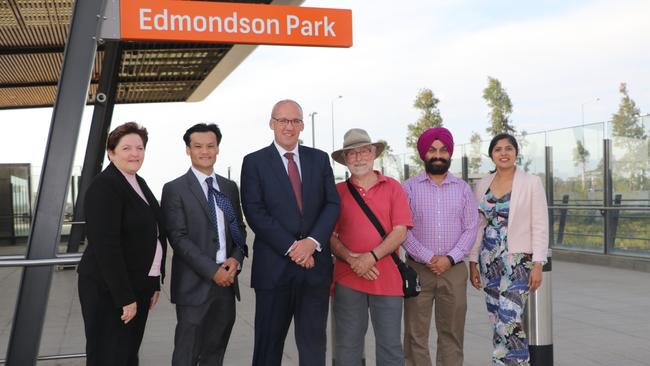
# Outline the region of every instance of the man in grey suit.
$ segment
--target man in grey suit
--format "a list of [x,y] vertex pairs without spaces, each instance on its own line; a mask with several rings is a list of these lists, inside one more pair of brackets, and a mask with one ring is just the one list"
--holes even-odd
[[171,280],[171,302],[176,304],[177,322],[174,339],[173,366],[222,365],[226,349],[235,318],[235,298],[240,299],[237,276],[247,252],[245,232],[237,186],[234,182],[214,173],[214,167],[222,135],[217,125],[201,123],[190,127],[183,136],[186,146],[186,152],[193,164],[187,173],[163,186],[162,205],[170,242],[174,251]]

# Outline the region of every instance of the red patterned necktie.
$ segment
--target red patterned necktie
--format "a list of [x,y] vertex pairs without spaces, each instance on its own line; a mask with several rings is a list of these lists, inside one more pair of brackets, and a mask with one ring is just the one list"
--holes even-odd
[[288,161],[288,174],[291,185],[298,204],[299,209],[302,213],[302,189],[300,177],[297,165],[293,158],[294,153],[288,152],[284,154]]

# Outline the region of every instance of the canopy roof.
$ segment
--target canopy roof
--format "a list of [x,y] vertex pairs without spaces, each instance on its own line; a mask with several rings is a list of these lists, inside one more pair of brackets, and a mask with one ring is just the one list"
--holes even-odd
[[[0,109],[46,107],[53,106],[62,63],[64,48],[73,8],[73,0],[0,0]],[[137,103],[191,101],[202,100],[249,54],[254,50],[255,46],[249,45],[182,43],[122,42],[123,48],[119,70],[116,103]],[[101,43],[98,49],[87,99],[87,103],[93,103],[102,66],[104,52]],[[248,3],[273,3],[289,5],[297,5],[303,1],[239,0]]]

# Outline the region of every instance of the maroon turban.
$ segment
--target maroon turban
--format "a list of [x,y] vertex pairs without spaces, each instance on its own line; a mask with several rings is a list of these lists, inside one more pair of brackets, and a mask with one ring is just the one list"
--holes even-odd
[[436,128],[431,128],[422,133],[419,138],[417,144],[418,151],[420,156],[422,160],[426,160],[425,159],[426,154],[431,146],[435,140],[441,141],[447,149],[451,157],[453,155],[454,143],[452,134],[446,128],[440,127],[434,127]]

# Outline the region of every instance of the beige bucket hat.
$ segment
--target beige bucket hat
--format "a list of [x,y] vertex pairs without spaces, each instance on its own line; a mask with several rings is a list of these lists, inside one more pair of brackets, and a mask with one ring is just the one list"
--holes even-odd
[[385,148],[385,144],[382,142],[372,142],[367,132],[363,129],[353,128],[346,132],[344,136],[343,148],[332,152],[331,157],[337,162],[343,165],[346,165],[345,160],[345,152],[348,150],[369,145],[374,145],[376,148],[376,157],[380,156]]

